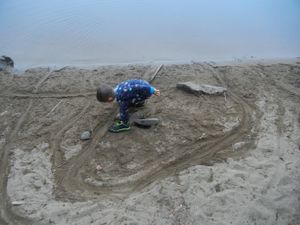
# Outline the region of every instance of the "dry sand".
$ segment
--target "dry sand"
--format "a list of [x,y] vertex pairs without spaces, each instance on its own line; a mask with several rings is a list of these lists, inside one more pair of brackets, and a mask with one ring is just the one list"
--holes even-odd
[[[102,81],[112,85],[129,78],[149,79],[156,67],[144,65],[112,66],[84,69],[66,67],[58,70],[46,68],[30,69],[19,75],[0,71],[0,152],[0,193],[0,224],[68,224],[76,225],[98,224],[147,224],[210,224],[264,224],[300,224],[300,58],[277,62],[266,61],[219,64],[213,62],[176,65],[165,65],[159,72],[152,84],[161,90],[161,97],[151,97],[140,111],[147,115],[159,118],[162,123],[149,129],[134,128],[129,132],[113,134],[107,132],[107,128],[112,122],[117,112],[117,106],[112,104],[102,104],[96,101],[95,90]],[[228,91],[226,96],[192,95],[176,88],[177,82],[195,81],[199,83],[226,87]],[[86,130],[92,131],[92,140],[80,141],[80,134]]]

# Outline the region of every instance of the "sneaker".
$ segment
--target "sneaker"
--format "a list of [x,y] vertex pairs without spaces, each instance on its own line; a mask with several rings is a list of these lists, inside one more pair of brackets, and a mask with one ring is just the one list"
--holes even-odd
[[122,122],[118,122],[114,124],[109,128],[110,133],[111,132],[116,133],[130,130],[130,126],[129,125]]

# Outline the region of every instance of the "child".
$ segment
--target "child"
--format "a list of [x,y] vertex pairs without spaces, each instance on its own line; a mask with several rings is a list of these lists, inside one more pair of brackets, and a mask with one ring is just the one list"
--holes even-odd
[[97,90],[97,97],[98,101],[103,102],[113,102],[115,97],[120,107],[120,121],[111,126],[109,129],[110,132],[120,132],[130,130],[130,127],[128,123],[129,117],[128,108],[132,106],[138,107],[143,105],[146,99],[153,95],[160,96],[160,91],[151,86],[147,81],[143,80],[129,80],[119,83],[114,89],[107,85],[101,85]]

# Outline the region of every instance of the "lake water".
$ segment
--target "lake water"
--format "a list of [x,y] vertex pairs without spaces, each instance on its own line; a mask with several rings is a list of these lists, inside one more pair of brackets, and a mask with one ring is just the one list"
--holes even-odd
[[283,58],[300,56],[300,0],[136,0],[74,0],[70,1],[56,0],[0,0],[0,54],[9,56],[13,58],[17,67],[27,67],[43,65],[86,65],[146,62],[172,62],[218,60],[231,60],[237,58]]

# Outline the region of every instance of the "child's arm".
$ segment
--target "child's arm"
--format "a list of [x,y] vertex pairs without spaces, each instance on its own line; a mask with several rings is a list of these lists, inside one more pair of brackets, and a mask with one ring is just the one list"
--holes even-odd
[[152,86],[146,81],[141,80],[137,80],[137,81],[132,82],[130,87],[129,90],[130,92],[132,89],[133,93],[143,94],[142,95],[146,98],[148,98],[153,95],[160,96],[160,91]]

